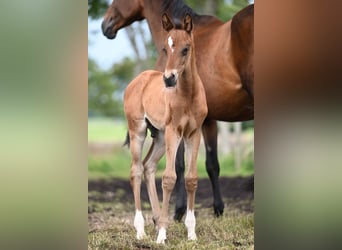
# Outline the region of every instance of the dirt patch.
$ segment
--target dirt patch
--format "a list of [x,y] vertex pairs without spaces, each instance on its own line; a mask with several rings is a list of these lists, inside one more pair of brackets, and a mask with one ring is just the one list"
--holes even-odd
[[[128,179],[127,180],[112,178],[114,179],[98,180],[92,180],[88,182],[88,213],[90,214],[96,211],[92,204],[101,203],[130,204],[132,207],[134,202],[133,193]],[[254,212],[254,206],[253,200],[254,196],[254,177],[220,177],[221,193],[226,209],[234,208],[248,212]],[[209,178],[199,179],[198,184],[198,188],[196,194],[196,205],[202,208],[207,208],[212,207],[213,200],[211,184]],[[145,184],[143,182],[141,192],[141,199],[144,204],[148,204],[148,196]],[[162,196],[161,179],[157,179],[156,183],[158,195],[160,200]],[[175,195],[173,192],[171,199],[171,204],[174,204]],[[109,207],[105,209],[112,209]]]

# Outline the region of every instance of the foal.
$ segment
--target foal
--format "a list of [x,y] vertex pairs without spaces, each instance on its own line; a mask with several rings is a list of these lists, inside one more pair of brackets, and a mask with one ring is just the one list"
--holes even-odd
[[[131,184],[134,195],[136,211],[134,221],[134,225],[137,231],[137,238],[141,239],[145,234],[144,229],[144,219],[141,212],[140,192],[142,172],[144,175],[152,208],[153,217],[158,229],[157,243],[164,243],[166,238],[166,229],[168,225],[168,210],[171,193],[174,187],[176,180],[175,163],[176,153],[181,140],[184,138],[186,154],[186,165],[187,169],[185,181],[187,193],[187,212],[185,223],[188,233],[188,239],[196,241],[194,208],[195,198],[195,192],[197,188],[197,158],[200,141],[201,126],[207,114],[207,106],[204,88],[196,67],[192,31],[193,26],[190,14],[185,16],[181,29],[176,28],[165,13],[162,17],[163,29],[168,33],[163,50],[167,57],[165,72],[151,71],[146,71],[137,76],[127,87],[124,96],[124,109],[128,123],[130,142],[130,148],[132,156],[131,174]],[[163,200],[161,212],[155,185],[155,175],[157,164],[165,152],[166,148],[166,167],[162,177]],[[141,161],[143,144],[146,137],[147,128],[151,128],[153,141],[145,160]]]

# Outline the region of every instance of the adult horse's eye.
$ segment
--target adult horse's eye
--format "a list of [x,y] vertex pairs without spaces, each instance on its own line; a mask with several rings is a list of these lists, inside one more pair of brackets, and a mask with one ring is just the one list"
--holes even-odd
[[186,56],[188,52],[189,48],[187,47],[186,47],[182,49],[181,54],[184,56]]

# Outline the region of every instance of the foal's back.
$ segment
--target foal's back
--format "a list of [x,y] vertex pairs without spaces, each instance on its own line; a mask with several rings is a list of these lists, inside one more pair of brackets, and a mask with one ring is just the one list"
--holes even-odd
[[135,120],[149,119],[158,130],[164,130],[165,101],[163,79],[163,73],[158,71],[148,70],[141,73],[133,80],[129,84],[126,89],[124,97],[124,108],[128,121]]

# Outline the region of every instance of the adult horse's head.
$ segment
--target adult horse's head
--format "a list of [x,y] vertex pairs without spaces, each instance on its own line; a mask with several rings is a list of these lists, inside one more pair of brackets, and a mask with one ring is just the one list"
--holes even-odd
[[191,32],[193,27],[192,20],[191,16],[187,13],[180,27],[176,27],[174,24],[166,14],[163,14],[162,18],[162,22],[163,28],[168,33],[164,42],[163,53],[165,53],[167,60],[165,70],[163,76],[164,83],[167,88],[171,88],[175,87],[177,82],[178,76],[182,74],[184,70],[190,63],[193,51],[193,41]]
[[109,7],[104,16],[104,19],[102,23],[102,31],[104,35],[109,39],[114,39],[119,29],[120,29],[129,25],[135,21],[139,21],[144,19],[143,12],[143,7],[142,0],[113,0],[112,4]]

